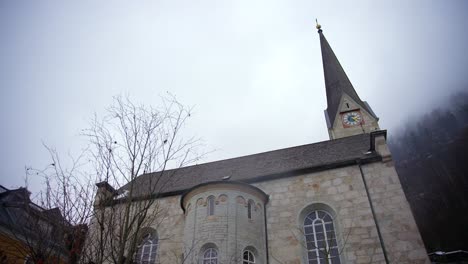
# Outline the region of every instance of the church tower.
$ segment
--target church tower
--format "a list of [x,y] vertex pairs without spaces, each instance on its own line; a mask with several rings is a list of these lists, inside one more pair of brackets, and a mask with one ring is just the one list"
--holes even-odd
[[324,111],[330,139],[336,139],[364,133],[369,133],[373,131],[380,130],[378,123],[378,118],[367,103],[361,100],[351,83],[333,51],[325,37],[319,24],[317,26],[320,39],[322,57],[327,99],[327,109]]

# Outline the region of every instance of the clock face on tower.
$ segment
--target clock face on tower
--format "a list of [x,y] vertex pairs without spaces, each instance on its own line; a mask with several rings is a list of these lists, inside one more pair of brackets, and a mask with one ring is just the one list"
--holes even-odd
[[349,111],[351,112],[342,113],[342,120],[344,127],[350,127],[362,124],[363,123],[363,119],[361,114],[360,111]]

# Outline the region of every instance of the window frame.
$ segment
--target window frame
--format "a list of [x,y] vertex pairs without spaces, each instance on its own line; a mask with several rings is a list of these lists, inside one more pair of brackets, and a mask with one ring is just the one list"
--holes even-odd
[[252,211],[254,208],[255,204],[253,200],[248,200],[247,205],[247,216],[249,220],[252,220],[253,211]]
[[214,215],[215,207],[215,197],[212,195],[207,198],[207,216],[211,216]]
[[[218,260],[219,255],[218,250],[214,247],[207,247],[203,252],[201,260],[201,264],[206,264],[204,263],[211,264],[213,263],[214,260],[214,264],[218,264],[219,262],[219,258]],[[214,252],[215,254],[215,256],[210,255]],[[208,255],[207,257],[207,253],[211,253]],[[207,261],[209,262],[206,262]]]
[[[323,264],[323,255],[324,255],[322,249],[324,249],[331,264],[339,264],[341,263],[336,226],[333,215],[328,210],[318,209],[308,210],[303,219],[302,224],[304,235],[306,254],[306,263],[310,264],[311,263]],[[315,258],[313,259],[310,258],[310,253],[314,254]],[[309,248],[309,244],[312,244],[313,248]],[[310,224],[306,224],[306,221],[310,221]],[[310,233],[310,228],[312,228],[312,233]],[[322,242],[324,247],[320,247]],[[323,215],[319,217],[319,213]],[[334,255],[333,252],[337,252]]]
[[[243,251],[242,256],[242,264],[254,264],[256,263],[255,254],[250,250],[247,249]],[[247,252],[247,259],[245,259],[245,255]],[[250,255],[253,258],[251,259],[250,260]]]
[[[159,241],[158,236],[154,233],[156,232],[147,232],[143,237],[138,245],[134,254],[134,257],[133,262],[138,264],[141,263],[156,263],[157,259],[157,253],[159,246]],[[148,249],[149,253],[145,253]],[[147,256],[145,259],[145,255]]]

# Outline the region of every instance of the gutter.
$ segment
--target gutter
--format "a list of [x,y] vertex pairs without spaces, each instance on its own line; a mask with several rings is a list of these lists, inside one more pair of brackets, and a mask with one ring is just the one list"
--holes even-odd
[[267,215],[266,206],[270,198],[268,194],[268,198],[264,205],[264,218],[265,236],[266,258],[266,264],[269,264],[269,253],[268,236],[267,219]]

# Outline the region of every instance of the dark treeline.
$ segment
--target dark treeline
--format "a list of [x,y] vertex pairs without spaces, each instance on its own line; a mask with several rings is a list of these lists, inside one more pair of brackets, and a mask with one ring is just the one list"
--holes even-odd
[[468,250],[468,97],[468,92],[459,92],[450,99],[449,104],[445,107],[434,110],[415,121],[409,123],[396,135],[388,139],[402,185],[415,217],[426,247],[430,253],[437,250],[448,251],[461,249]]

